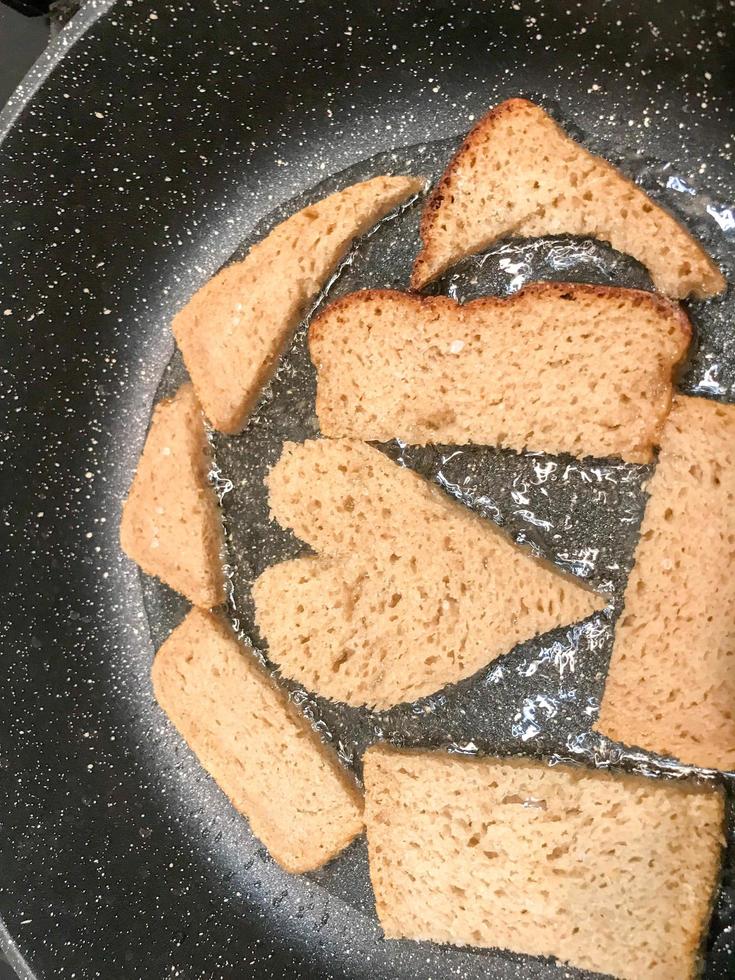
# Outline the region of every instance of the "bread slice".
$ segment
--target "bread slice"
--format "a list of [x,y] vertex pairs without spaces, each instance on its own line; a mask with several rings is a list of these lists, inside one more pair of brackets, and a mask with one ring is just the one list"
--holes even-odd
[[646,292],[606,287],[547,283],[533,285],[508,298],[487,297],[462,306],[445,297],[427,298],[387,290],[356,292],[328,307],[310,328],[310,353],[318,371],[317,411],[323,435],[382,441],[398,438],[410,443],[477,443],[584,456],[618,456],[633,462],[649,462],[670,408],[674,367],[684,357],[691,334],[690,322],[678,306]]
[[230,627],[220,617],[194,609],[160,648],[152,668],[153,687],[158,702],[202,764],[235,806],[248,820],[254,834],[264,843],[273,858],[288,872],[301,873],[320,867],[347,846],[363,829],[362,800],[353,779],[264,669],[241,647]]
[[325,696],[351,704],[382,708],[419,698],[470,675],[518,643],[558,626],[578,621],[603,608],[606,601],[573,578],[530,556],[490,522],[455,502],[420,477],[394,463],[377,450],[359,442],[316,440],[301,444],[285,443],[283,455],[268,476],[272,517],[318,551],[318,555],[271,566],[256,580],[253,589],[258,627],[268,642],[270,656],[284,675]]
[[398,751],[378,746],[365,754],[366,821],[370,868],[378,915],[386,936],[472,946],[492,946],[537,956],[552,956],[565,963],[625,980],[684,980],[697,975],[698,953],[714,898],[724,835],[723,792],[691,784],[545,764],[527,759],[471,759],[437,753]]
[[624,608],[617,625],[613,654],[596,729],[612,738],[698,766],[735,770],[735,579],[731,573],[735,563],[735,406],[678,395],[665,428],[658,465],[648,487],[649,496],[633,569],[626,588]]
[[281,223],[262,241],[254,246],[243,261],[228,265],[194,295],[173,320],[173,332],[207,417],[215,428],[228,434],[240,431],[261,388],[270,377],[277,360],[311,301],[316,297],[347,252],[353,240],[423,187],[423,181],[412,177],[380,176],[344,189],[304,209]]
[[616,169],[572,140],[540,107],[522,99],[511,99],[496,107],[478,122],[455,155],[425,206],[421,228],[423,246],[416,260],[411,281],[414,288],[421,288],[464,255],[484,250],[503,237],[529,238],[564,234],[588,236],[609,242],[615,249],[633,256],[647,268],[657,290],[673,298],[713,296],[724,290],[726,282],[716,265],[684,227]]
[[198,606],[209,608],[224,602],[224,581],[221,558],[223,536],[219,507],[208,477],[211,464],[211,455],[200,408],[191,385],[187,384],[180,388],[174,397],[156,405],[148,435],[128,497],[123,507],[120,529],[120,539],[123,550],[147,573],[157,577]]

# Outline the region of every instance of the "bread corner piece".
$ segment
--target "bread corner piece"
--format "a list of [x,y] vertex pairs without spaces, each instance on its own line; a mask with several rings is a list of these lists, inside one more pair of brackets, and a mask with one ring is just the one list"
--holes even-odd
[[238,811],[247,818],[254,834],[262,841],[275,861],[288,872],[301,873],[320,867],[346,847],[363,829],[362,798],[353,779],[264,669],[244,650],[228,625],[218,616],[195,608],[169,637],[157,654],[151,672],[156,699],[187,743]]
[[120,530],[121,547],[146,573],[157,577],[190,600],[194,605],[209,608],[222,604],[225,596],[221,555],[223,544],[222,524],[215,494],[208,477],[211,464],[211,454],[201,410],[191,385],[185,383],[173,397],[156,405],[147,438],[128,497],[123,506]]
[[699,244],[678,221],[606,161],[591,154],[572,139],[539,106],[522,99],[511,99],[494,108],[476,124],[447,168],[425,206],[421,227],[422,248],[415,262],[411,283],[418,290],[465,255],[487,249],[499,239],[509,237],[527,238],[564,234],[588,236],[607,241],[618,251],[632,255],[648,269],[656,289],[672,298],[707,298],[723,291],[726,284],[721,272]]
[[302,210],[275,227],[266,238],[252,248],[244,260],[225,267],[193,296],[173,320],[173,332],[207,417],[215,428],[230,435],[241,430],[263,385],[269,380],[277,361],[302,316],[346,254],[353,240],[414,194],[423,190],[424,180],[406,176],[380,176],[346,188]]
[[615,740],[678,759],[689,765],[735,771],[735,578],[732,573],[735,556],[735,405],[678,395],[663,432],[659,461],[648,487],[649,499],[618,625],[597,730]]
[[365,754],[366,823],[371,877],[378,915],[386,936],[469,946],[490,946],[538,956],[551,956],[571,965],[626,980],[687,980],[697,975],[700,948],[714,899],[724,837],[724,805],[722,791],[691,784],[515,759],[471,759],[439,753],[400,751],[379,746]]

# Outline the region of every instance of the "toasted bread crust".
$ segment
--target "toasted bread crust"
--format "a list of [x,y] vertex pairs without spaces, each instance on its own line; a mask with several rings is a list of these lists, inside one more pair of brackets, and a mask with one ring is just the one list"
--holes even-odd
[[429,272],[432,262],[432,253],[431,234],[436,216],[441,210],[446,199],[451,197],[452,187],[460,164],[464,155],[472,151],[479,138],[485,131],[489,131],[505,117],[521,109],[536,108],[530,101],[520,98],[511,98],[492,108],[475,123],[450,161],[438,182],[426,199],[420,221],[419,230],[422,246],[414,263],[410,281],[411,287],[416,290],[421,289],[444,270],[439,268],[434,272]]
[[342,296],[326,307],[311,323],[309,329],[309,344],[318,344],[323,338],[322,329],[332,317],[335,311],[349,307],[358,302],[367,304],[382,300],[390,302],[405,302],[407,309],[420,305],[425,310],[438,313],[459,308],[466,309],[496,309],[529,297],[537,296],[544,297],[586,296],[618,302],[622,296],[639,302],[667,317],[676,317],[688,345],[692,336],[692,325],[683,307],[663,295],[645,290],[605,285],[544,281],[530,283],[509,296],[483,296],[463,304],[447,296],[434,296],[415,293],[403,293],[386,288],[368,288]]

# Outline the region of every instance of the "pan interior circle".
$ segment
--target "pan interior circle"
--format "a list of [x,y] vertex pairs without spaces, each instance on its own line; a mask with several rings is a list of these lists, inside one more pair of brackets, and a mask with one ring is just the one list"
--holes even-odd
[[[613,632],[645,505],[644,483],[654,468],[607,459],[585,459],[474,446],[407,446],[396,441],[377,446],[399,465],[408,466],[542,556],[608,594],[609,609],[580,625],[555,630],[521,645],[466,680],[413,703],[380,712],[334,703],[279,677],[295,703],[359,778],[363,751],[378,739],[402,746],[442,747],[461,754],[527,754],[617,765],[633,770],[683,772],[676,764],[633,753],[625,754],[592,732],[612,646]],[[234,436],[211,433],[214,456],[212,478],[220,496],[226,535],[226,568],[231,590],[230,614],[241,637],[269,667],[267,647],[256,627],[250,587],[267,566],[308,553],[308,547],[270,520],[264,478],[288,441],[300,442],[320,436],[315,411],[315,372],[307,351],[308,326],[314,316],[339,297],[364,288],[406,289],[419,241],[420,199],[385,219],[355,245],[301,324],[241,434]],[[532,281],[549,280],[652,289],[644,267],[599,241],[564,236],[534,240],[509,240],[461,262],[429,289],[464,302],[486,295],[509,295]],[[731,262],[732,245],[721,217],[728,207],[673,175],[669,165],[632,156],[613,160],[681,218],[724,268]],[[231,258],[234,262],[284,218],[344,186],[385,173],[421,175],[435,180],[457,145],[454,139],[385,152],[327,179],[269,215]],[[680,388],[690,394],[734,395],[735,361],[722,357],[726,333],[735,317],[732,289],[721,302],[688,306],[700,339],[680,380]],[[360,841],[311,879],[348,908],[374,919],[364,844]],[[154,642],[158,647],[183,616],[185,603],[155,580],[143,580],[145,609]],[[156,400],[171,394],[188,377],[177,351],[162,376]],[[487,953],[451,951],[466,977],[485,976]]]

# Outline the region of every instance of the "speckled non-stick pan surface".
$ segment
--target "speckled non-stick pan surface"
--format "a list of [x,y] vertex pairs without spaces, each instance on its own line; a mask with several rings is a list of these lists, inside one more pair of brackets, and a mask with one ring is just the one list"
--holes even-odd
[[[371,978],[548,978],[586,975],[515,955],[381,941],[367,882],[365,849],[359,842],[323,872],[299,880],[279,871],[173,733],[152,701],[148,672],[155,646],[184,610],[171,593],[143,579],[118,550],[118,517],[158,391],[177,377],[169,321],[188,296],[255,233],[342,172],[413,163],[414,172],[433,174],[456,139],[487,106],[518,93],[541,100],[592,147],[611,155],[704,238],[734,276],[735,12],[731,3],[473,2],[350,3],[204,0],[92,2],[34,72],[0,122],[0,543],[3,609],[0,638],[0,935],[22,977],[46,978]],[[304,704],[359,769],[360,745],[384,723],[384,735],[451,744],[464,751],[486,748],[610,761],[586,735],[606,668],[605,625],[582,636],[565,634],[516,652],[464,689],[411,718],[348,720],[316,702]],[[569,461],[404,450],[403,459],[453,490],[471,474],[467,501],[575,571],[615,584],[626,568],[613,568],[641,514],[640,467],[569,468]],[[480,288],[507,292],[532,273],[641,283],[641,271],[598,245],[558,242],[527,250],[516,247],[465,267],[443,285],[464,298]],[[692,309],[700,342],[681,384],[703,395],[734,400],[735,357],[730,296],[718,307]],[[369,282],[399,282],[415,220],[410,211],[363,246],[334,288],[338,292]],[[735,973],[732,857],[729,852],[707,947],[706,977],[723,979]],[[263,522],[238,520],[238,505],[256,513],[259,501],[225,495],[232,526],[241,527],[240,555],[266,553]],[[257,466],[257,438],[269,453],[282,420],[278,384],[247,450]],[[582,510],[566,518],[555,509],[558,485],[573,486],[592,489]],[[309,432],[308,376],[294,430]],[[226,469],[238,446],[221,443],[217,461]],[[285,369],[298,377],[305,364],[295,348]],[[631,532],[609,521],[612,510],[633,528]],[[458,697],[468,710],[459,726]]]

